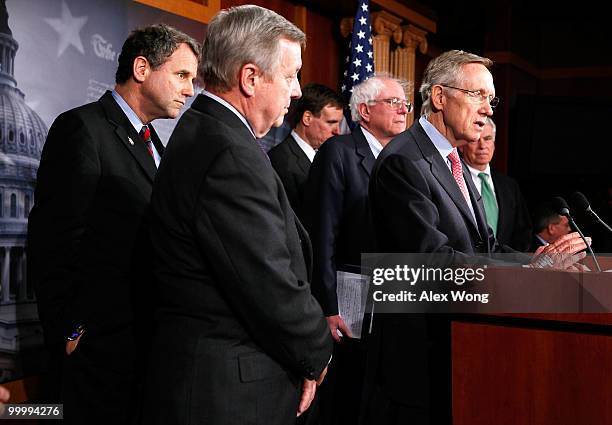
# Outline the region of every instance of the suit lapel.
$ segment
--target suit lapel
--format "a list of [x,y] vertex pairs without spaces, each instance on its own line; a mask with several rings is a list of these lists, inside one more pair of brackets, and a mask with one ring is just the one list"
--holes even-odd
[[359,127],[352,132],[352,136],[355,142],[355,147],[357,155],[361,158],[361,166],[369,178],[376,160],[362,131],[361,126],[357,126]]
[[122,143],[142,169],[152,183],[156,172],[155,163],[141,138],[135,130],[130,122],[112,96],[110,91],[107,91],[100,99],[99,101],[106,114],[108,120],[115,128],[115,133],[119,142]]
[[[425,160],[430,164],[431,172],[450,197],[460,212],[464,215],[466,222],[470,223],[475,231],[479,233],[479,230],[465,199],[452,175],[452,174],[444,160],[427,135],[419,123],[415,139],[418,146],[422,153]],[[465,175],[465,166],[463,166],[464,172],[464,179],[469,188],[468,180],[470,177]],[[477,199],[473,193],[468,189],[472,200]]]
[[289,149],[294,156],[298,167],[303,174],[307,175],[311,164],[309,159],[304,151],[300,147],[295,139],[290,135],[287,141]]

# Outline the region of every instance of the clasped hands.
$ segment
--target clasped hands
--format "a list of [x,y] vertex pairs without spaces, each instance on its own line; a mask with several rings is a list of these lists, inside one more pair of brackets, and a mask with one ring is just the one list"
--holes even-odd
[[[577,262],[586,257],[586,252],[582,252],[588,247],[577,232],[573,232],[561,237],[554,242],[538,248],[535,253],[529,266],[535,268],[552,268],[560,270],[579,271],[590,271],[587,267]],[[591,238],[587,237],[586,239],[589,245],[591,244]]]

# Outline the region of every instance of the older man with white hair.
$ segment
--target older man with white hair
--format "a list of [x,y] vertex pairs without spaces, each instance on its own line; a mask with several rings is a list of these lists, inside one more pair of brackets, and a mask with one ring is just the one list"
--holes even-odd
[[[351,332],[339,313],[336,275],[337,271],[352,271],[359,266],[361,253],[372,251],[372,236],[367,210],[368,184],[371,171],[378,155],[391,139],[406,129],[406,115],[413,107],[406,99],[406,82],[384,75],[376,75],[354,87],[350,102],[352,118],[359,124],[352,134],[332,137],[320,148],[311,167],[304,198],[305,221],[313,242],[314,266],[312,285],[313,294],[321,304],[334,340],[340,342],[339,330],[344,337],[343,343],[336,346],[334,358],[330,367],[330,378],[326,384],[335,388],[322,388],[321,414],[325,416],[334,406],[354,406],[359,403],[361,395],[362,376],[356,371],[363,370],[364,349],[358,341],[352,339]],[[358,409],[339,409],[334,414],[340,417],[340,423],[357,423]]]

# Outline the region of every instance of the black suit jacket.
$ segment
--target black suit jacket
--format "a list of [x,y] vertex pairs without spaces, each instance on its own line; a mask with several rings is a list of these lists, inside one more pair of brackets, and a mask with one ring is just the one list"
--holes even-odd
[[[59,374],[52,384],[59,385],[60,375],[65,381],[60,401],[66,403],[66,418],[76,421],[87,419],[90,424],[105,417],[113,417],[122,424],[133,407],[132,386],[140,349],[144,348],[148,318],[145,313],[147,295],[151,293],[150,248],[144,228],[144,215],[149,203],[156,166],[144,143],[112,96],[108,91],[99,101],[62,113],[52,125],[43,149],[35,192],[35,203],[29,217],[28,232],[28,279],[36,291],[39,315],[44,330],[45,340],[51,352],[51,362],[60,365],[52,371]],[[72,332],[77,324],[84,324],[86,331],[75,352],[66,360],[64,352],[65,337]],[[163,153],[163,146],[152,128],[152,138],[159,153]]]
[[280,180],[249,130],[234,113],[213,99],[200,94],[180,120],[172,136],[158,173],[152,197],[151,236],[157,258],[155,270],[161,304],[158,313],[158,332],[154,341],[149,390],[145,398],[145,424],[198,424],[289,423],[295,420],[301,377],[313,379],[321,373],[330,358],[332,343],[321,309],[310,293],[309,279],[310,243],[308,236],[291,208]]
[[[379,252],[396,253],[435,253],[448,255],[448,261],[455,263],[472,262],[474,254],[488,254],[494,252],[513,252],[510,248],[498,245],[486,222],[482,200],[470,177],[467,167],[463,165],[463,174],[475,213],[475,220],[445,161],[418,122],[391,141],[379,155],[370,180],[370,205]],[[448,315],[439,314],[425,315],[418,314],[378,318],[375,327],[376,336],[372,340],[380,343],[378,379],[389,398],[406,406],[427,409],[430,423],[449,423],[451,412],[450,399],[451,395],[450,330]]]
[[300,219],[303,219],[303,203],[304,191],[311,163],[307,156],[290,134],[285,140],[270,150],[268,153],[271,163],[281,179],[291,205],[294,210]]
[[326,316],[338,315],[338,304],[336,290],[336,270],[352,271],[361,264],[361,252],[372,252],[372,233],[367,210],[368,186],[371,171],[376,161],[360,126],[349,135],[336,136],[325,142],[319,150],[312,165],[306,187],[304,205],[306,226],[313,240],[314,252],[314,271],[312,285],[313,293],[321,305]]
[[463,173],[475,214],[475,221],[464,198],[447,165],[417,120],[414,125],[391,141],[381,153],[376,163],[370,183],[370,195],[373,220],[378,247],[381,252],[436,253],[447,254],[461,261],[469,254],[492,252],[499,249],[492,233],[486,222],[482,200],[464,164]]
[[[43,150],[37,180],[34,205],[29,217],[28,236],[28,277],[35,286],[40,317],[48,342],[64,344],[64,339],[74,328],[75,324],[84,324],[89,337],[129,325],[133,319],[132,293],[138,282],[148,278],[142,261],[148,253],[143,223],[143,216],[148,206],[156,167],[144,143],[108,91],[96,102],[63,113],[53,123]],[[153,129],[152,138],[159,153],[163,153],[163,146]]]
[[518,251],[526,252],[530,248],[532,233],[531,219],[524,199],[517,182],[509,176],[492,171],[492,178],[495,190],[499,211],[498,225],[496,238],[499,244],[504,244],[509,246]]

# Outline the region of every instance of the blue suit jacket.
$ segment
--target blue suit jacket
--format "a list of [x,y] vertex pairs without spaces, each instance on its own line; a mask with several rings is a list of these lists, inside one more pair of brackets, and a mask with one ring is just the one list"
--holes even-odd
[[314,252],[312,290],[314,295],[320,303],[326,316],[338,315],[338,305],[336,291],[336,270],[353,270],[359,266],[362,252],[372,252],[372,232],[367,209],[368,183],[375,159],[360,127],[351,134],[333,137],[322,145],[317,154],[311,167],[305,194],[305,224],[311,236]]

